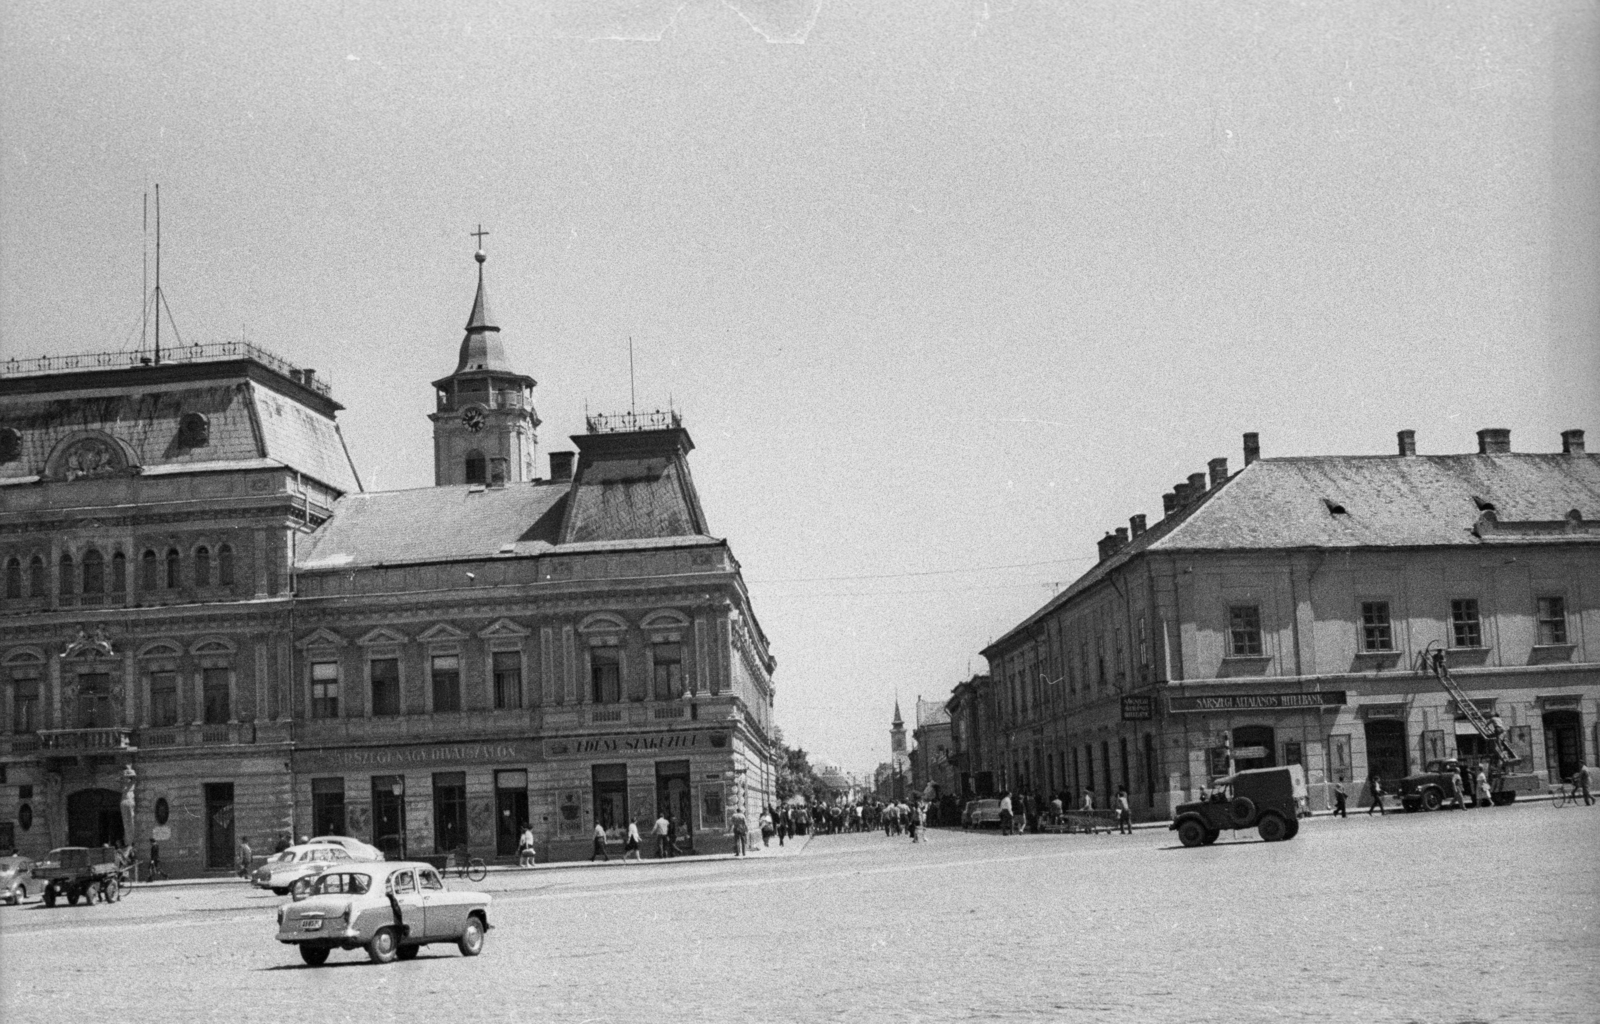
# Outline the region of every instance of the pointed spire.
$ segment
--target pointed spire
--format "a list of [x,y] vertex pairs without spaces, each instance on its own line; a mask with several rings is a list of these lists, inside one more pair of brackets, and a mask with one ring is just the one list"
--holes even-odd
[[903,721],[900,706],[898,701],[898,697],[896,697],[893,724],[897,726],[903,726]]
[[513,372],[506,357],[499,335],[500,328],[493,324],[494,317],[489,308],[482,264],[486,262],[486,253],[480,248],[473,255],[478,264],[478,278],[476,294],[460,349],[456,373],[473,370]]

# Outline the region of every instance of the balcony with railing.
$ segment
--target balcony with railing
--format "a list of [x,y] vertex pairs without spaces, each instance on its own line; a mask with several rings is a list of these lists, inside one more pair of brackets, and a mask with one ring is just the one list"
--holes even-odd
[[133,730],[123,727],[95,727],[75,729],[41,730],[36,733],[37,741],[36,750],[41,753],[52,754],[70,754],[107,752],[132,748]]
[[164,346],[157,361],[153,352],[138,349],[109,352],[68,354],[24,359],[10,358],[0,363],[0,377],[19,377],[81,371],[110,370],[183,363],[202,363],[241,360],[253,361],[325,397],[332,398],[330,382],[314,370],[298,368],[273,352],[245,340],[235,340]]

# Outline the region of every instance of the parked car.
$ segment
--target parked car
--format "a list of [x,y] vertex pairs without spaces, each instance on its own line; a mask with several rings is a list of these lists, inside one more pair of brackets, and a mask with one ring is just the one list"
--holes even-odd
[[290,847],[268,858],[264,864],[251,874],[251,883],[258,888],[269,889],[277,895],[287,895],[298,885],[303,887],[318,875],[332,868],[349,864],[354,860],[342,846],[331,844],[305,844]]
[[1244,770],[1218,780],[1207,799],[1179,805],[1170,829],[1177,830],[1182,845],[1192,847],[1214,843],[1223,829],[1241,830],[1255,827],[1264,841],[1273,842],[1294,838],[1299,830],[1298,807],[1307,794],[1303,767],[1298,764],[1280,767]]
[[1000,799],[976,799],[968,802],[963,812],[962,823],[964,828],[1000,827]]
[[465,957],[481,953],[489,923],[488,910],[491,897],[484,893],[448,890],[438,872],[428,864],[413,862],[359,862],[343,864],[316,877],[306,897],[279,907],[277,918],[277,940],[297,947],[306,965],[322,966],[334,949],[364,949],[375,964],[414,958],[422,946],[433,943],[455,943]]
[[385,859],[384,852],[374,846],[349,837],[336,835],[311,837],[304,845],[331,844],[342,846],[354,861],[381,861]]
[[10,905],[18,905],[28,899],[33,863],[29,858],[14,854],[0,858],[0,894]]

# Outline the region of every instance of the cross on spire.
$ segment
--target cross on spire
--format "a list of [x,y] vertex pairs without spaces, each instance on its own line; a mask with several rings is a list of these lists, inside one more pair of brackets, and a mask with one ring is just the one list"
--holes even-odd
[[483,249],[482,238],[490,233],[483,229],[480,221],[476,231],[468,234],[477,239],[478,247],[479,250]]

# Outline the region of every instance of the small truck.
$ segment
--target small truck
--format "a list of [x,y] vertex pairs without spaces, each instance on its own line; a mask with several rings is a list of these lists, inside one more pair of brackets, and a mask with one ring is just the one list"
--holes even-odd
[[54,907],[59,896],[64,896],[69,905],[76,905],[81,899],[91,903],[97,894],[105,903],[120,900],[126,869],[115,847],[98,847],[64,847],[51,850],[43,860],[35,862],[32,873],[34,878],[44,883],[42,896],[45,907]]
[[1176,830],[1184,847],[1214,844],[1223,829],[1243,830],[1254,827],[1265,842],[1275,842],[1294,838],[1299,830],[1298,810],[1307,793],[1303,767],[1297,764],[1279,767],[1244,770],[1218,780],[1207,799],[1179,805],[1170,829]]
[[1499,758],[1465,758],[1461,759],[1438,759],[1427,762],[1425,771],[1401,779],[1399,797],[1405,811],[1433,811],[1454,803],[1458,783],[1465,802],[1475,805],[1476,769],[1480,764],[1484,767],[1490,786],[1491,802],[1496,806],[1505,806],[1515,801],[1518,792],[1536,792],[1542,787],[1537,774],[1507,771]]

